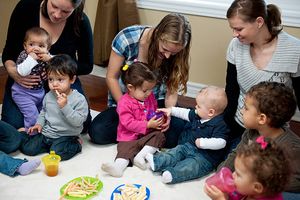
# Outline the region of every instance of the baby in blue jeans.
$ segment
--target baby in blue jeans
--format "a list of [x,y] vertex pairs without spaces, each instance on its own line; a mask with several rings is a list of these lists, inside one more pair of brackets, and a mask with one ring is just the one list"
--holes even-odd
[[227,105],[227,97],[224,89],[219,87],[209,86],[201,90],[196,97],[196,105],[195,109],[189,109],[176,107],[160,109],[161,111],[165,112],[167,116],[171,115],[188,121],[184,129],[185,134],[188,138],[185,138],[187,142],[169,150],[155,154],[146,154],[146,160],[150,165],[151,169],[156,172],[162,172],[162,182],[171,184],[185,181],[202,177],[213,171],[224,158],[224,153],[223,148],[226,146],[227,134],[229,130],[223,118],[223,112]]
[[0,173],[2,173],[12,177],[19,175],[27,175],[29,174],[39,166],[41,162],[40,159],[36,159],[29,161],[25,159],[14,158],[11,156],[0,150]]

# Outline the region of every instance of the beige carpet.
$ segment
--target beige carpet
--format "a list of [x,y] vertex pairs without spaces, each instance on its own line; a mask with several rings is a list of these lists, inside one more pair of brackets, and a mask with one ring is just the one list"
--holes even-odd
[[[42,165],[30,175],[24,176],[19,176],[12,178],[2,174],[0,174],[0,200],[57,200],[60,196],[59,191],[62,186],[69,181],[77,177],[84,176],[94,176],[98,175],[104,186],[101,192],[92,199],[99,200],[109,200],[112,192],[116,187],[123,183],[135,183],[145,185],[150,189],[150,200],[208,200],[208,198],[203,191],[204,178],[173,185],[167,185],[162,183],[160,179],[160,175],[149,170],[143,171],[136,167],[131,167],[127,168],[122,178],[115,178],[107,175],[100,169],[101,163],[113,161],[116,154],[116,145],[97,145],[90,143],[87,134],[83,138],[84,142],[82,152],[73,158],[67,161],[61,162],[59,174],[55,177],[48,177],[44,172],[44,166]],[[16,152],[10,155],[21,158],[33,159],[33,157],[26,156],[19,152]],[[46,154],[34,157],[35,158],[40,158]],[[98,112],[92,112],[94,117]]]

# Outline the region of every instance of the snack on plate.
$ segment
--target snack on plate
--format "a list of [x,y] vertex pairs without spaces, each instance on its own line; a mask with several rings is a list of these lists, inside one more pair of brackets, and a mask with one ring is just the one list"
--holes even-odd
[[68,199],[87,199],[92,196],[93,196],[100,191],[103,186],[102,182],[97,178],[89,177],[80,177],[75,179],[74,179],[62,187],[60,191],[61,193],[61,195],[60,200],[65,198]]
[[143,186],[135,184],[124,184],[126,185],[121,185],[121,186],[117,188],[117,192],[114,192],[113,195],[112,199],[115,200],[145,200],[149,198],[149,189],[147,193],[147,189],[146,186]]

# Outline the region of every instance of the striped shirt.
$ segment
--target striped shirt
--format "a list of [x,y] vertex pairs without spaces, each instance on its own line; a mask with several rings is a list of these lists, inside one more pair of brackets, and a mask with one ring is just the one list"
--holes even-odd
[[237,80],[240,88],[240,92],[238,100],[238,105],[237,110],[235,116],[235,120],[243,127],[243,121],[241,111],[244,105],[245,94],[252,86],[257,84],[263,81],[278,82],[283,83],[288,86],[292,88],[292,84],[291,77],[300,77],[300,40],[282,31],[278,36],[277,46],[275,51],[270,61],[267,66],[263,69],[258,69],[254,64],[251,57],[250,52],[250,45],[246,44],[242,44],[237,38],[232,39],[229,45],[227,52],[227,61],[235,65],[237,72]]

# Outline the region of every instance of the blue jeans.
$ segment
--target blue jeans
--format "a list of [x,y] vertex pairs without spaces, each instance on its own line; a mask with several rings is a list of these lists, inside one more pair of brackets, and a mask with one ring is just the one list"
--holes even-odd
[[24,163],[28,161],[20,159],[17,158],[14,158],[5,153],[1,151],[0,152],[0,172],[9,176],[13,176],[11,177],[18,175],[18,173],[16,173],[17,169]]
[[154,166],[155,171],[162,171],[160,172],[169,171],[172,176],[172,183],[177,183],[185,181],[202,177],[208,174],[213,171],[214,167],[203,155],[199,153],[197,147],[189,143],[185,143],[174,148],[161,153],[156,154],[153,156]]
[[31,136],[27,134],[24,132],[21,133],[22,141],[20,147],[20,151],[26,155],[33,156],[43,153],[47,153],[51,150],[55,151],[56,154],[60,155],[62,161],[63,160],[67,160],[73,157],[82,150],[82,147],[78,140],[78,136],[67,136],[56,138],[49,138],[45,136],[42,134],[38,134]]
[[[11,88],[14,81],[9,77],[6,84],[3,102],[2,111],[2,120],[8,123],[17,129],[24,127],[24,118],[18,107],[15,103],[12,98],[12,93]],[[79,92],[84,95],[84,91],[83,91],[81,83],[78,77],[75,81],[71,86],[71,88],[75,89]],[[90,111],[87,118],[87,119],[84,123],[84,127],[82,132],[86,132],[91,123],[91,118]],[[49,91],[48,87],[45,84],[45,92]]]
[[19,147],[21,143],[21,136],[19,132],[12,126],[9,124],[5,122],[0,120],[0,151],[2,151],[6,153],[11,153],[19,149]]
[[283,199],[286,200],[296,200],[300,199],[300,193],[295,193],[287,192],[283,192],[282,195],[283,195]]

